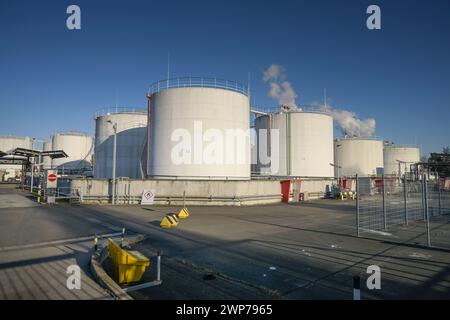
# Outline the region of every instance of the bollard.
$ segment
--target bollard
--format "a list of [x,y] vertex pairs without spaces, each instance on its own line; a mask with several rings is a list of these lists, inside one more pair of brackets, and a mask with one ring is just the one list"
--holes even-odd
[[98,249],[98,237],[99,236],[95,235],[94,240],[94,249],[97,253]]
[[158,250],[157,253],[157,281],[160,281],[161,277],[160,275],[161,257],[162,251]]
[[353,300],[361,300],[360,285],[360,276],[354,276],[353,279]]
[[124,243],[125,229],[126,228],[122,228],[121,241],[121,246],[123,249]]

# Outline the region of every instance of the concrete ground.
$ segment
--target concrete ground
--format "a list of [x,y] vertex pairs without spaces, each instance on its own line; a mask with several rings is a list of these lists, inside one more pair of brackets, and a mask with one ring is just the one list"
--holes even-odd
[[[51,299],[52,300],[76,300],[80,299],[87,300],[97,299],[98,300],[111,299],[111,296],[104,291],[90,276],[88,267],[92,250],[92,241],[87,241],[77,242],[73,241],[65,244],[55,245],[46,244],[42,246],[33,247],[25,246],[23,247],[19,246],[7,249],[0,249],[0,300],[10,299],[19,300]],[[66,284],[68,277],[67,268],[72,265],[78,265],[81,269],[81,289],[68,289]]]
[[[400,245],[391,235],[380,239],[359,239],[355,237],[354,218],[354,203],[321,200],[299,205],[276,205],[261,207],[235,208],[190,208],[192,215],[189,219],[181,221],[178,229],[161,231],[164,235],[155,235],[136,247],[144,253],[151,253],[153,248],[163,249],[168,257],[191,262],[195,265],[223,275],[230,279],[244,282],[283,299],[352,299],[352,276],[359,274],[365,280],[368,265],[378,265],[382,272],[382,290],[369,290],[363,286],[363,299],[450,299],[450,251],[438,249],[427,249],[412,244]],[[181,293],[189,292],[189,287],[180,282],[172,291],[171,297],[187,298]],[[152,288],[138,293],[154,299],[162,295],[163,288]],[[157,210],[149,214],[155,218],[161,215]],[[446,223],[440,229],[450,231],[450,225]],[[167,212],[168,208],[154,208]],[[145,210],[136,208],[135,213]],[[156,220],[149,219],[149,225]],[[174,271],[169,269],[171,277]]]
[[[117,228],[112,229],[106,226],[89,221],[84,222],[65,216],[63,211],[59,208],[48,208],[35,202],[26,194],[16,190],[10,185],[0,185],[0,300],[11,299],[50,299],[54,300],[95,299],[111,299],[110,295],[105,292],[91,277],[89,267],[90,259],[93,249],[92,237],[94,233],[105,236],[117,234]],[[67,266],[76,265],[81,268],[81,288],[71,290],[67,288]]]
[[[190,207],[191,217],[181,221],[176,229],[160,229],[159,223],[164,214],[177,212],[180,208],[127,206],[92,206],[60,204],[53,206],[42,205],[22,208],[0,208],[0,247],[28,244],[38,242],[87,236],[97,233],[117,232],[122,226],[131,232],[148,235],[148,239],[134,247],[152,259],[152,265],[144,280],[154,280],[154,257],[156,249],[163,250],[162,285],[133,292],[132,296],[142,299],[246,299],[352,299],[352,276],[358,274],[362,276],[362,299],[450,299],[450,250],[424,248],[411,243],[401,244],[396,242],[395,234],[372,239],[355,238],[355,218],[354,203],[329,200],[319,200],[295,205],[283,204],[252,207]],[[369,290],[365,287],[366,267],[374,264],[381,268],[381,290]],[[447,222],[439,225],[439,234],[449,234],[450,226]],[[18,191],[8,189],[7,194],[25,195]],[[6,265],[14,270],[14,262]]]

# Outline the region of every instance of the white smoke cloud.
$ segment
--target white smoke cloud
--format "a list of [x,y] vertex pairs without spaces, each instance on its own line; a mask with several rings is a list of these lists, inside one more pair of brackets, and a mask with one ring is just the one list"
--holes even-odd
[[270,81],[275,81],[284,80],[286,76],[285,75],[285,69],[284,67],[280,65],[272,64],[268,69],[264,71],[263,75],[263,79],[265,82]]
[[268,69],[263,72],[263,82],[269,82],[270,88],[268,96],[277,101],[279,105],[281,105],[293,108],[297,108],[296,101],[297,95],[294,90],[290,82],[285,80],[286,78],[286,73],[284,67],[276,64],[272,64]]
[[[296,102],[297,95],[290,82],[287,79],[285,67],[273,63],[270,67],[263,72],[263,82],[269,82],[270,88],[268,95],[279,103],[280,106],[284,106],[289,108],[283,108],[286,110],[298,109]],[[370,136],[374,134],[376,125],[375,119],[371,118],[362,120],[358,118],[356,113],[352,111],[338,109],[333,107],[327,103],[327,105],[316,103],[312,104],[330,113],[342,131],[343,135],[352,136]]]
[[356,112],[346,110],[336,109],[329,105],[317,104],[317,103],[313,105],[320,107],[323,110],[329,112],[333,118],[339,126],[341,131],[343,135],[352,136],[371,136],[374,134],[376,126],[376,121],[372,118],[362,120],[358,118]]

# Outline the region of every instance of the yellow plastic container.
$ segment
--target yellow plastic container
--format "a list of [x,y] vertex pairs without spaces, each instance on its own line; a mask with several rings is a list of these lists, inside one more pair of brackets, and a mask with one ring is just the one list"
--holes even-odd
[[150,264],[149,259],[137,251],[127,251],[123,249],[118,245],[111,239],[109,239],[109,251],[112,263],[113,270],[114,276],[117,279],[119,284],[130,283],[140,281],[146,269]]

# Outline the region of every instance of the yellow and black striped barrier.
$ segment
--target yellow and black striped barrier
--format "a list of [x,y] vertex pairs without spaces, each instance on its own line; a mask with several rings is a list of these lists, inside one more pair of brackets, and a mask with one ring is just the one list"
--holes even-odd
[[178,218],[176,214],[169,214],[165,215],[160,224],[161,227],[166,229],[170,228],[174,228],[178,226]]
[[180,219],[185,219],[189,217],[190,215],[189,210],[185,207],[183,207],[179,212],[178,214],[166,214],[161,221],[160,225],[161,227],[166,229],[170,228],[174,228],[178,226],[179,220]]
[[189,217],[190,215],[189,211],[185,206],[183,209],[182,208],[178,214],[178,218],[181,219],[185,219]]

